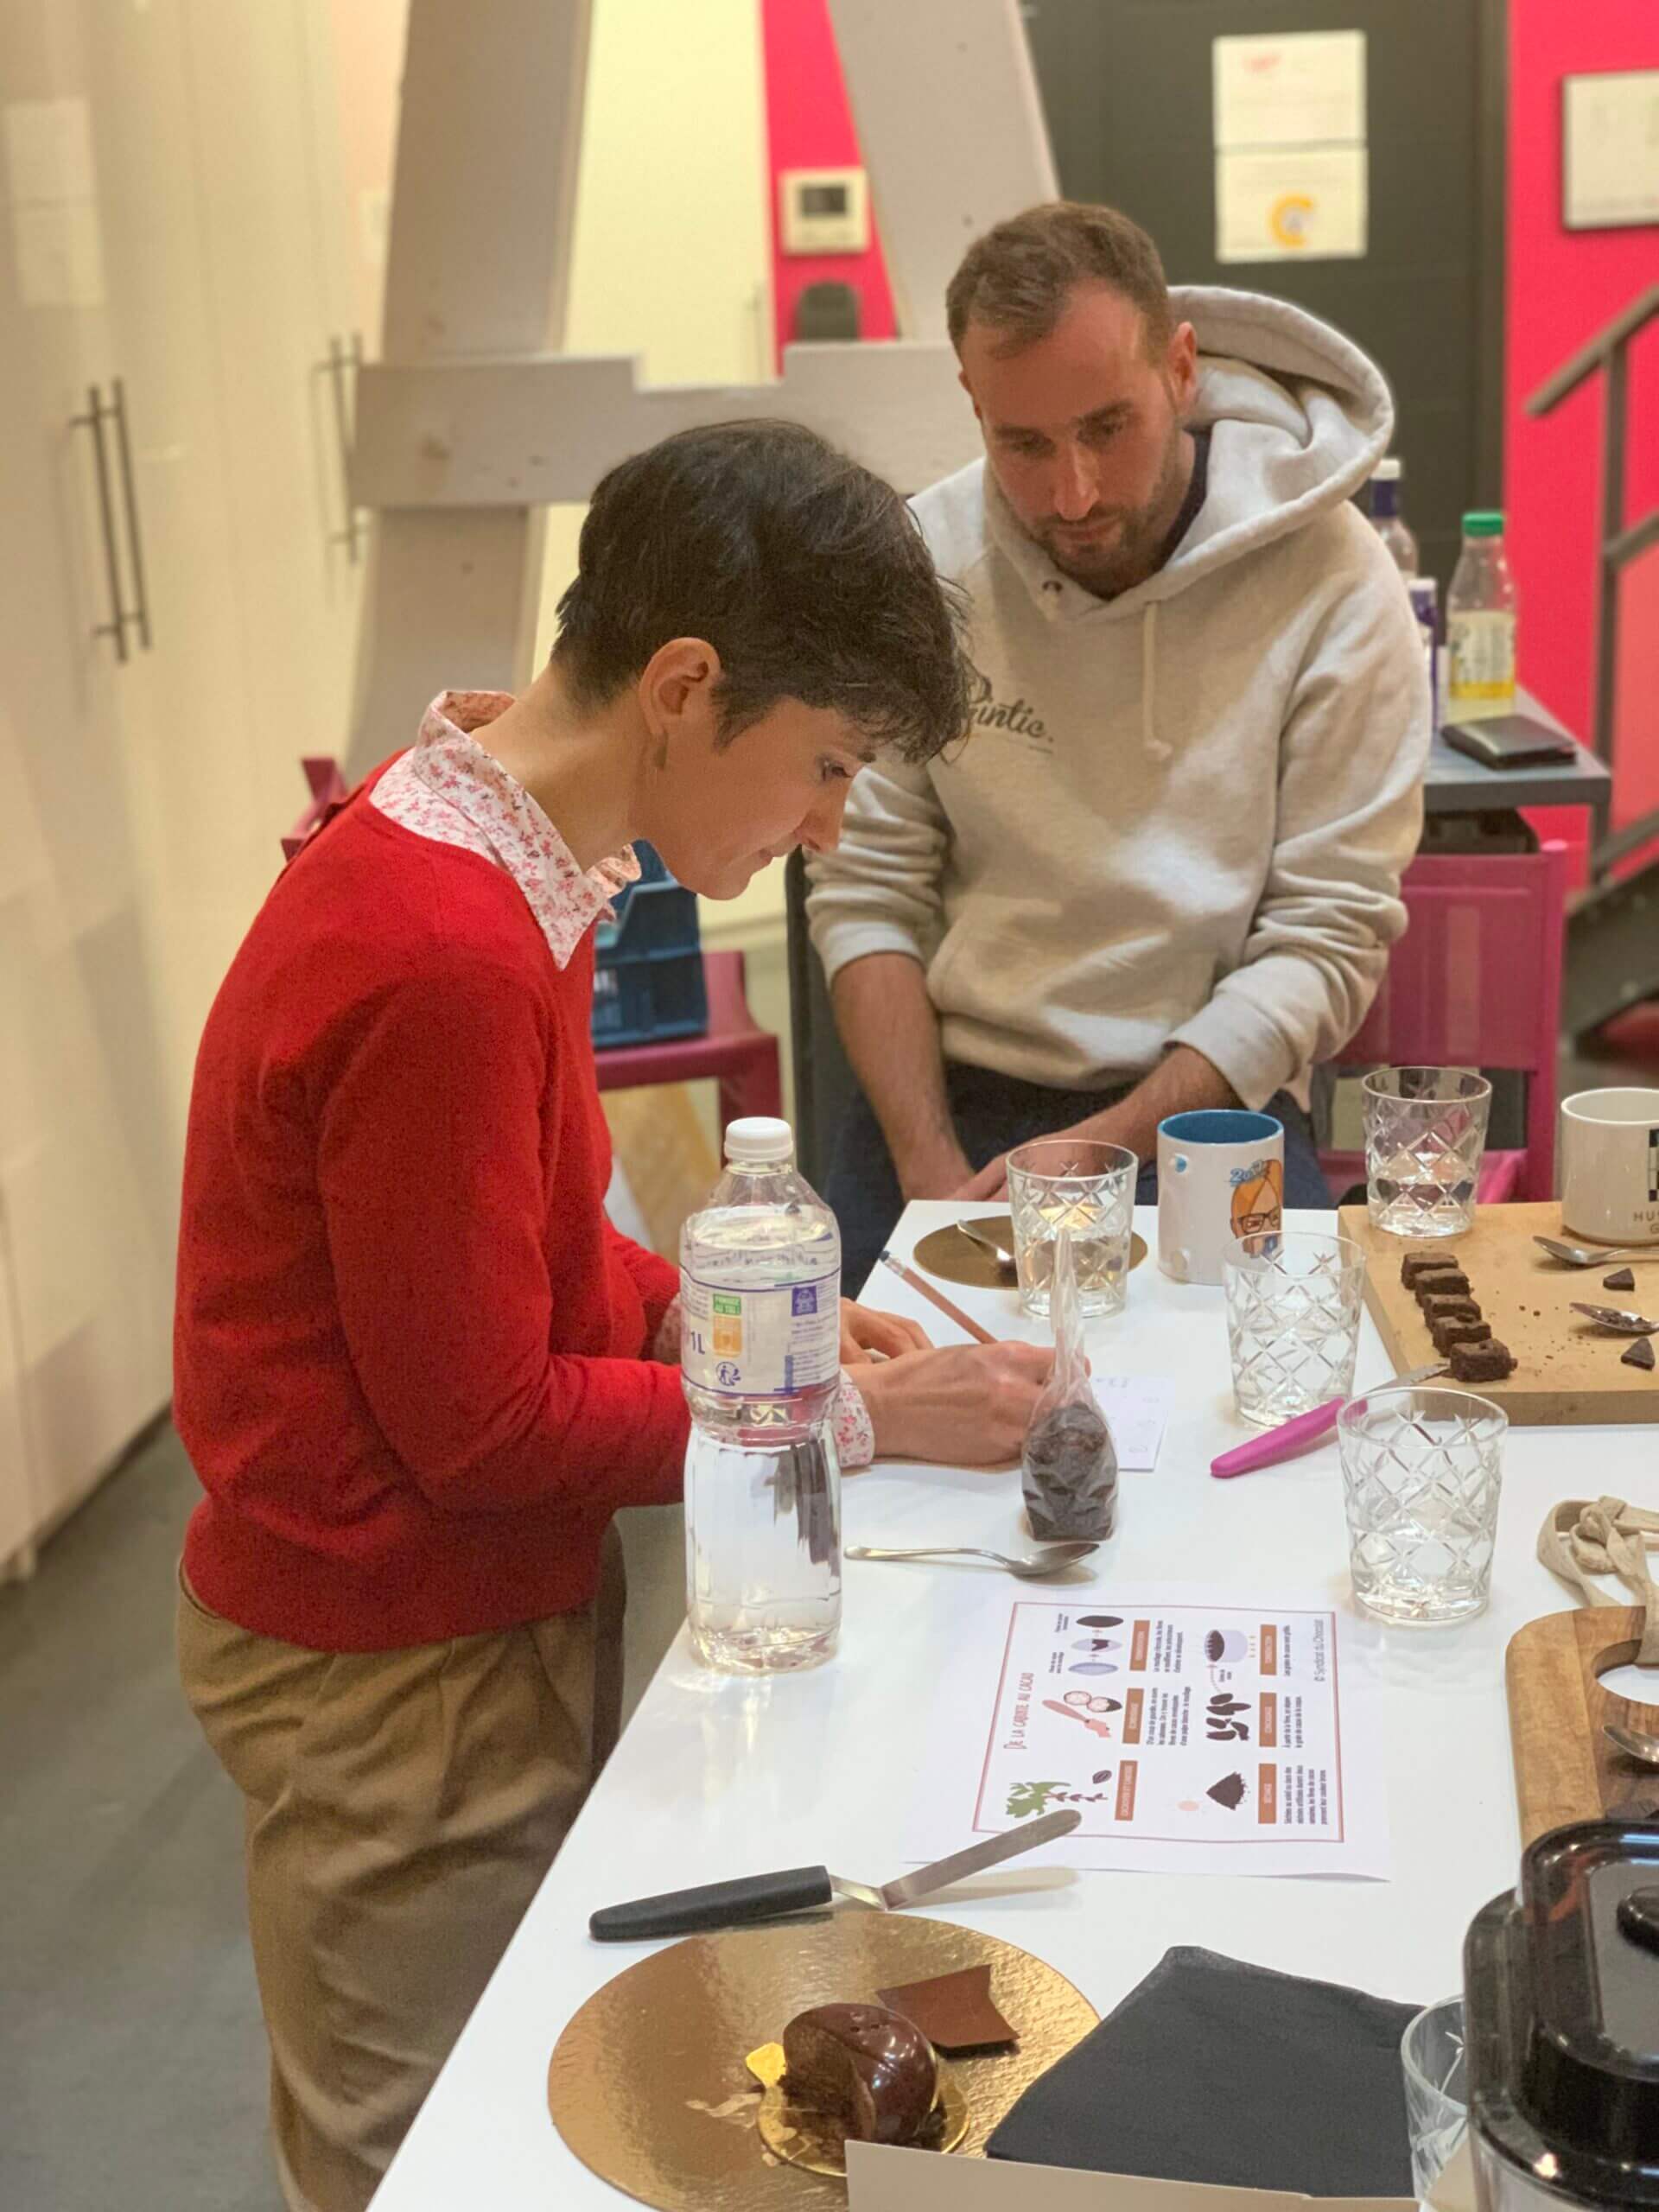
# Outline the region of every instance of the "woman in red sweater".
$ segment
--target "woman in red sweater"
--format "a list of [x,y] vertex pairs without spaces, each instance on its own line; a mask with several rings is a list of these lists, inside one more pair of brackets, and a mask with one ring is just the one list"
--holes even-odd
[[[589,1045],[594,923],[636,869],[628,841],[649,837],[680,881],[719,899],[797,845],[834,847],[850,780],[881,748],[923,760],[963,734],[968,715],[957,622],[907,510],[892,490],[800,428],[749,423],[683,434],[613,469],[595,491],[552,659],[524,696],[447,692],[427,712],[416,745],[371,776],[286,868],[246,937],[208,1017],[194,1078],[185,1169],[175,1335],[175,1420],[206,1491],[186,1535],[180,1605],[181,1669],[205,1732],[246,1798],[250,1923],[272,2053],[272,2113],[281,2178],[292,2212],[360,2212],[588,1791],[613,1723],[620,1615],[601,1592],[604,1548],[616,1510],[677,1497],[689,1425],[675,1358],[677,1271],[615,1232],[602,1211],[611,1163]],[[1025,1344],[932,1351],[912,1325],[849,1307],[837,1430],[847,1465],[883,1451],[982,1465],[1015,1452],[1048,1359]]]

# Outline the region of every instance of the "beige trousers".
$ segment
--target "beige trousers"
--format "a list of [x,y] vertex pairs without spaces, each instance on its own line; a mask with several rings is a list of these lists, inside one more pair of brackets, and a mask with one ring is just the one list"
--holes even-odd
[[615,1741],[620,1713],[623,1575],[620,1542],[611,1532],[601,1596],[588,1609],[508,1630],[385,1653],[331,1655],[304,1649],[239,1628],[201,1607],[181,1579],[177,1639],[182,1684],[211,1746],[244,1796],[250,1933],[271,2053],[271,2117],[280,2179],[291,2212],[363,2212]]

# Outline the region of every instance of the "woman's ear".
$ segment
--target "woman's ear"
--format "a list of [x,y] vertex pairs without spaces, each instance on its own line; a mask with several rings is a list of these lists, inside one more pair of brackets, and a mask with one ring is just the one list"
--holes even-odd
[[688,740],[697,751],[709,749],[717,731],[718,715],[715,696],[721,666],[717,652],[707,640],[680,637],[657,649],[640,677],[639,689],[640,708],[652,743],[654,766],[666,767],[671,749],[683,747]]

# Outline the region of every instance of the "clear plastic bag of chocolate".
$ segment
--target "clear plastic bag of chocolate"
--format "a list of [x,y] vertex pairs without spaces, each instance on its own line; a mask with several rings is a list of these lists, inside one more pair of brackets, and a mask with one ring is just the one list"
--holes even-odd
[[1112,1435],[1092,1389],[1084,1347],[1083,1319],[1069,1230],[1061,1229],[1056,1243],[1050,1307],[1056,1348],[1055,1367],[1035,1406],[1024,1442],[1022,1457],[1024,1499],[1032,1531],[1038,1540],[1105,1540],[1114,1530],[1119,1472]]

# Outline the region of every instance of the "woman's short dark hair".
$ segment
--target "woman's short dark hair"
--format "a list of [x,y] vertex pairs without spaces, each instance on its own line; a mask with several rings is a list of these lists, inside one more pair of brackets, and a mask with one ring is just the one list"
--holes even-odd
[[992,228],[971,245],[946,289],[948,334],[959,353],[969,322],[981,321],[996,334],[995,353],[1014,353],[1050,334],[1076,289],[1091,283],[1103,284],[1128,298],[1142,314],[1147,352],[1155,360],[1167,346],[1174,327],[1168,289],[1159,251],[1151,237],[1128,217],[1109,207],[1062,200],[1039,205]]
[[720,655],[719,711],[728,741],[786,698],[838,713],[874,743],[914,762],[931,759],[967,730],[969,688],[961,596],[938,580],[916,520],[895,490],[804,427],[785,422],[746,421],[685,430],[620,463],[598,483],[581,533],[578,574],[560,601],[554,658],[579,706],[602,705],[638,677],[659,646],[678,636],[704,639]]

